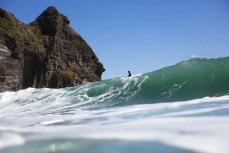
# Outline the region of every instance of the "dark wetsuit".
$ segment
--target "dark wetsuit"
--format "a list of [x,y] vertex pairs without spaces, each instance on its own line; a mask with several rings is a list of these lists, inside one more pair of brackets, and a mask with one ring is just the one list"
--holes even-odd
[[131,75],[131,72],[129,70],[128,72],[128,77],[132,76]]

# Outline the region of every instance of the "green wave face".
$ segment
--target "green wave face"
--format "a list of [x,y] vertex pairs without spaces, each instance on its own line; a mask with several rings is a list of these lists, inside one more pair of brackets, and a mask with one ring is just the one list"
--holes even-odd
[[194,58],[163,69],[153,72],[144,75],[150,77],[142,85],[142,89],[139,94],[145,97],[147,103],[150,102],[178,101],[194,99],[209,96],[220,96],[225,95],[229,93],[229,57],[225,57],[227,58],[209,59]]
[[188,100],[210,96],[220,96],[225,95],[229,93],[229,56],[224,58],[211,59],[195,58],[181,62],[173,66],[170,66],[159,70],[128,78],[124,78],[120,77],[108,80],[101,81],[92,83],[78,87],[69,88],[65,88],[65,90],[71,91],[70,93],[77,97],[80,95],[86,95],[94,104],[103,105],[113,105],[142,104],[153,103],[166,102],[181,101]]

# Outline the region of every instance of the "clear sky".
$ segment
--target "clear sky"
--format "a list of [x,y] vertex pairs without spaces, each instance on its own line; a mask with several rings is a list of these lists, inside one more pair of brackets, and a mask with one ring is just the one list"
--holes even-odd
[[21,21],[25,23],[31,22],[49,6],[55,6],[60,12],[69,18],[71,27],[76,31],[87,41],[103,64],[106,70],[103,74],[103,79],[112,78],[116,76],[127,76],[128,69],[134,74],[142,73],[152,71],[167,66],[175,64],[194,55],[202,57],[218,57],[229,56],[229,0],[0,0],[0,7],[12,13]]

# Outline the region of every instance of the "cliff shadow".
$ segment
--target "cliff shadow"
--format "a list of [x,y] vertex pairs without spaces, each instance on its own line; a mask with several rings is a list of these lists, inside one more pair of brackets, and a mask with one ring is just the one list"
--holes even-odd
[[37,68],[37,59],[35,54],[25,54],[24,56],[24,60],[23,75],[23,81],[22,88],[24,89],[30,87],[35,87],[35,79]]

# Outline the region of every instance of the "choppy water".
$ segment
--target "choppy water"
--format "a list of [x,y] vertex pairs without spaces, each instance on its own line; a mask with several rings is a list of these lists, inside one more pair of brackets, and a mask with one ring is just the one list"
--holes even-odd
[[229,57],[225,58],[209,59],[194,58],[160,70],[148,73],[138,75],[128,78],[116,78],[87,84],[75,87],[59,89],[36,89],[30,88],[16,92],[8,92],[0,93],[0,153],[14,153],[18,152],[29,153],[98,153],[115,153],[119,152],[132,153],[148,153],[153,152],[157,153],[178,152],[188,152],[229,153],[229,61]]

